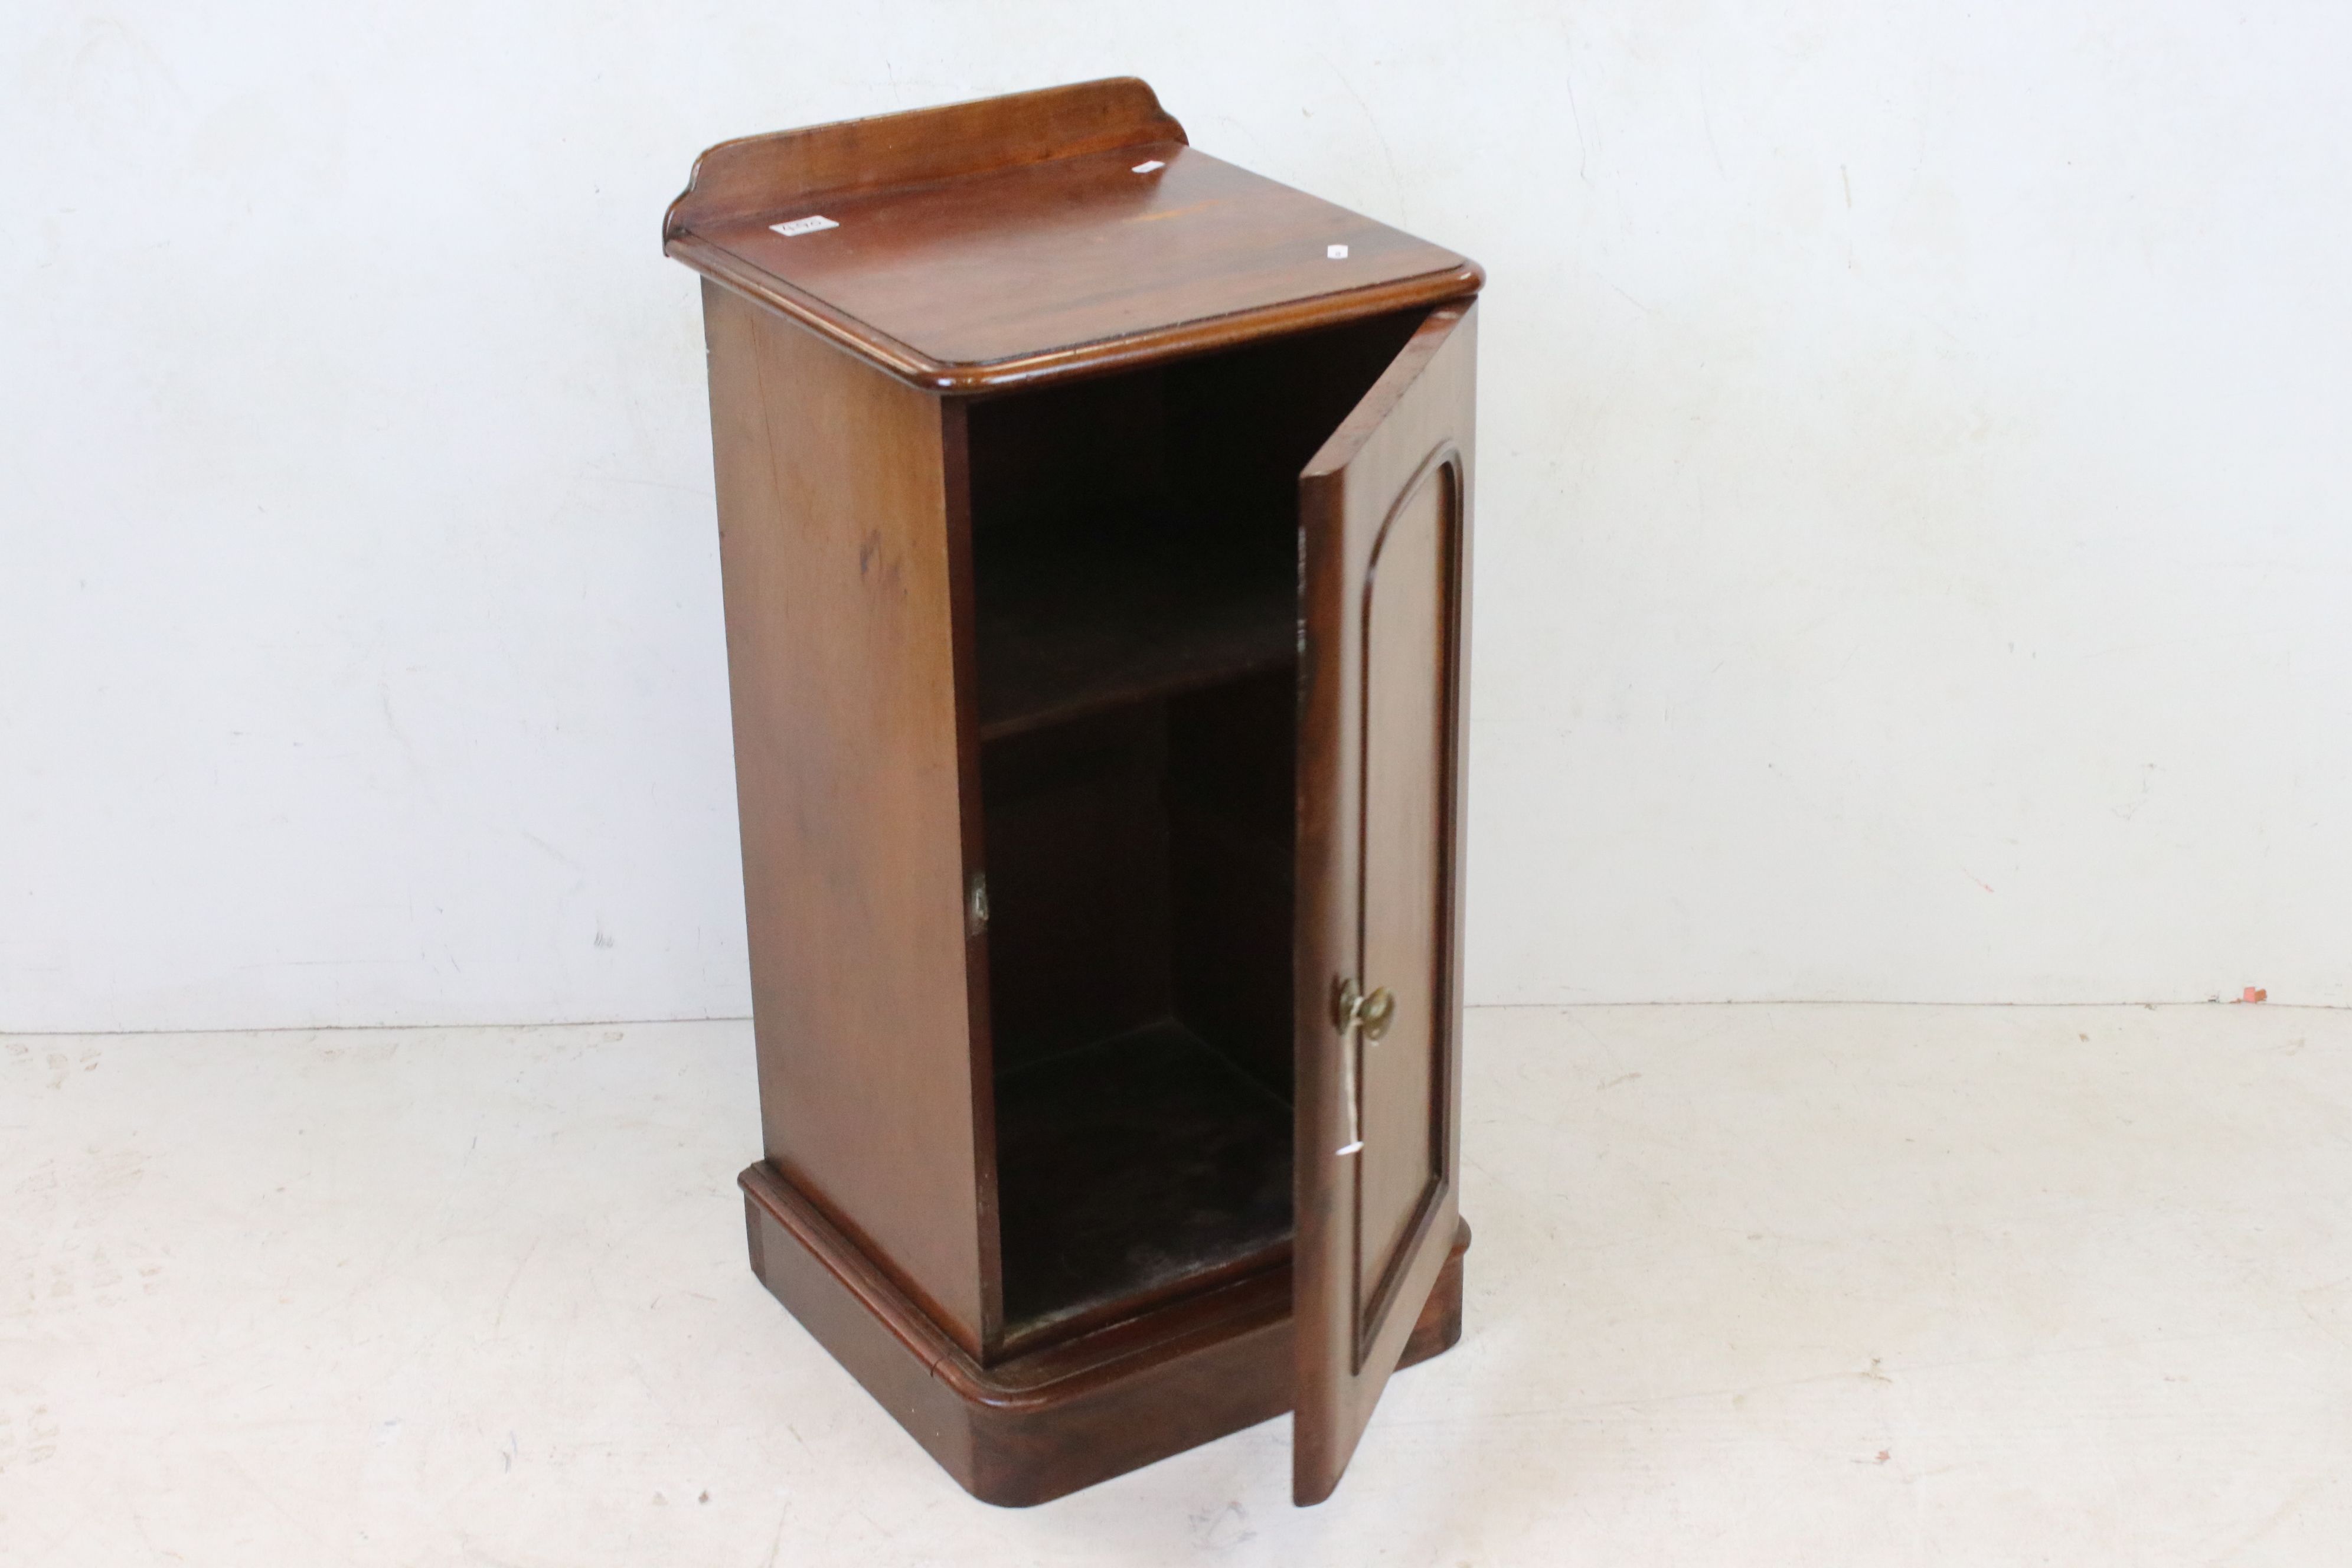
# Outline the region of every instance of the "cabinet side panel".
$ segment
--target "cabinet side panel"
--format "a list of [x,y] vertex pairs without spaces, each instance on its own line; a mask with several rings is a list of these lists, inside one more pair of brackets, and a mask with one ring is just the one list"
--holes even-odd
[[982,1342],[983,1264],[970,1002],[946,452],[941,404],[709,281],[704,293],[737,774],[765,1155],[969,1350]]

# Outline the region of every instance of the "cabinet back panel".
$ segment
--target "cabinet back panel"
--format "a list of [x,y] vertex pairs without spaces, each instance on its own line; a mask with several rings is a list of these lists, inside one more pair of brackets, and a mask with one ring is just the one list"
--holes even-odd
[[1286,669],[990,743],[982,765],[991,910],[991,985],[1004,1319],[999,1353],[1008,1353],[1281,1261],[1289,1246],[1292,674]]
[[1176,505],[1187,515],[1272,522],[1286,535],[1296,534],[1299,475],[1306,465],[1398,353],[1427,312],[1417,310],[1253,345],[1170,365],[1161,396],[1167,425],[1168,468]]
[[1156,704],[1004,740],[985,748],[982,771],[990,920],[991,1000],[999,1072],[1162,1018],[1170,1007],[1168,827],[1160,797],[1165,762],[1165,717]]
[[970,405],[971,468],[976,540],[1041,520],[1103,522],[1132,517],[1164,502],[1168,490],[1166,421],[1163,398],[1166,373],[1156,368],[1008,396],[973,400]]
[[1294,527],[1299,471],[1396,355],[1428,312],[1411,310],[1066,385],[976,399],[969,405],[974,538],[983,544],[994,532],[1045,518],[1094,526],[1156,514],[1161,524],[1198,528],[1244,517]]
[[1408,312],[1068,386],[974,401],[969,407],[969,457],[981,733],[994,739],[1155,696],[1174,694],[1294,664],[1297,610],[1297,487],[1299,470],[1412,331],[1422,313]]
[[1174,700],[1170,705],[1168,799],[1171,845],[1173,995],[1176,1014],[1187,1026],[1287,1105],[1294,1074],[1292,987],[1296,674],[1286,668]]

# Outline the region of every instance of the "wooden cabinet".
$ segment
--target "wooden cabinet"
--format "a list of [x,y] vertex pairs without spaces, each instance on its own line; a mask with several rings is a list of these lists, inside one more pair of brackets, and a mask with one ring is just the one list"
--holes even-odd
[[1462,756],[1477,268],[1449,252],[1192,151],[1144,83],[1118,79],[732,142],[706,152],[666,221],[666,250],[702,274],[764,1146],[743,1178],[754,1270],[789,1309],[966,1489],[993,1503],[1035,1503],[1293,1408],[1297,1500],[1329,1494],[1391,1372],[1458,1338],[1465,1229],[1457,1217]]

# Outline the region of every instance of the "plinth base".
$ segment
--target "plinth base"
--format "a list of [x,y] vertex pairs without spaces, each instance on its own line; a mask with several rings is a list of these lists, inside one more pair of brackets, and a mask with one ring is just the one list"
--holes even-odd
[[[1286,1266],[990,1366],[982,1366],[944,1331],[764,1161],[741,1173],[752,1268],[766,1287],[957,1481],[983,1502],[1022,1507],[1049,1500],[1281,1414],[1292,1407],[1291,1278]],[[1464,1223],[1400,1361],[1407,1366],[1449,1349],[1461,1336],[1462,1261],[1471,1233]]]

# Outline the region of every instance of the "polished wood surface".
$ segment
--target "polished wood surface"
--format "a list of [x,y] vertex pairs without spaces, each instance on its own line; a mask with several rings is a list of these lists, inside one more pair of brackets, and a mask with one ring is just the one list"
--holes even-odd
[[962,412],[866,365],[730,291],[705,284],[714,445],[751,963],[766,1154],[967,1348],[978,1352],[991,1325],[995,1269],[986,1039],[972,1037],[971,985],[984,978],[965,921],[967,777],[955,666],[947,425]]
[[[982,1364],[953,1342],[812,1204],[767,1165],[755,1165],[741,1174],[753,1271],[794,1317],[968,1492],[998,1506],[1036,1505],[1282,1414],[1291,1404],[1294,1355],[1289,1270],[1279,1267],[992,1366]],[[1472,1235],[1460,1224],[1399,1361],[1407,1366],[1448,1350],[1462,1334],[1462,1263]]]
[[1407,1244],[1445,1175],[1450,936],[1445,917],[1453,813],[1448,795],[1456,725],[1452,709],[1460,465],[1443,459],[1423,473],[1380,530],[1368,567],[1364,607],[1361,950],[1359,974],[1394,997],[1391,1022],[1380,1039],[1367,1038],[1359,1064],[1363,1155],[1358,1163],[1357,1281],[1360,1341],[1374,1331],[1385,1314],[1384,1294],[1408,1262]]
[[829,194],[893,185],[919,185],[1046,160],[1140,144],[1186,141],[1182,127],[1161,108],[1149,85],[1135,78],[1114,78],[736,139],[713,146],[696,160],[686,191],[670,205],[664,221],[665,239],[713,222],[761,217]]
[[[758,220],[715,224],[703,237],[769,276],[943,370],[967,374],[1168,328],[1308,300],[1426,279],[1432,298],[1461,293],[1466,263],[1458,255],[1173,142],[1047,161],[927,186],[824,198],[822,214],[838,226],[788,237]],[[1164,166],[1139,174],[1134,166],[1150,161]]]
[[[887,135],[866,121],[796,134],[819,139],[794,155],[789,141],[763,138],[711,150],[670,215],[665,245],[671,255],[909,379],[943,391],[974,392],[1030,385],[1467,297],[1483,278],[1463,257],[1189,148],[1171,121],[1162,140],[1122,140],[1154,125],[1130,82],[1059,89],[1055,103],[1097,130],[1051,156],[1037,155],[1045,137],[997,130],[1000,121],[1030,126],[1036,94],[889,117]],[[813,216],[833,226],[786,236],[772,226]]]
[[[703,274],[765,1157],[743,1176],[754,1268],[785,1304],[968,1489],[996,1502],[1042,1500],[1297,1405],[1296,1495],[1311,1502],[1335,1483],[1389,1373],[1459,1335],[1461,1227],[1455,1212],[1462,658],[1475,267],[1454,255],[1193,152],[1143,84],[1122,79],[747,140],[711,150],[667,220],[666,248]],[[1324,1010],[1341,973],[1396,993],[1393,1032],[1363,1053],[1360,1090]],[[1360,1101],[1364,1149],[1334,1154]],[[827,223],[785,237],[770,226],[821,214]]]
[[[1294,1498],[1305,1505],[1333,1490],[1439,1272],[1457,1219],[1458,934],[1461,685],[1465,672],[1458,589],[1465,578],[1475,378],[1475,310],[1435,310],[1300,478],[1305,640],[1300,737],[1296,1023],[1298,1053],[1296,1154]],[[1394,994],[1395,1023],[1378,1044],[1334,1025],[1332,995],[1343,979]]]

